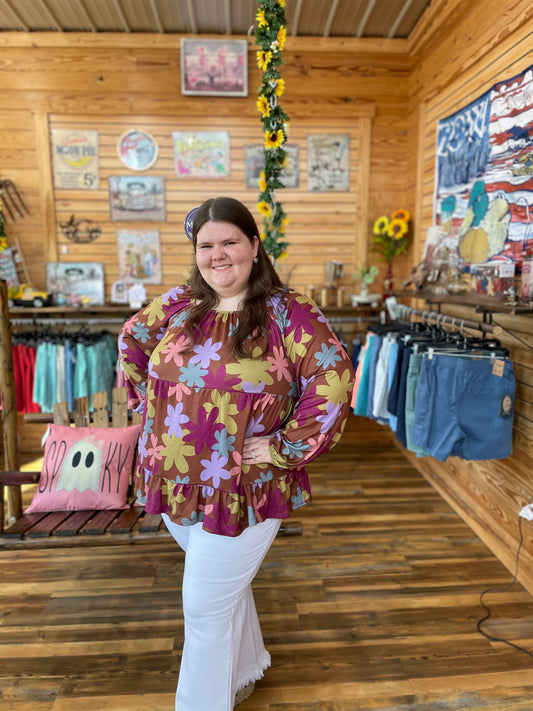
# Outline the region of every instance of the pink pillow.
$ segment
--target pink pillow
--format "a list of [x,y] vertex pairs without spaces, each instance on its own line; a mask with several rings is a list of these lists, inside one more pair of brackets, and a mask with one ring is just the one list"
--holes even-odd
[[71,510],[114,509],[128,508],[127,499],[132,462],[140,429],[139,425],[115,428],[71,427],[51,424],[44,448],[44,459],[38,486],[30,506],[26,509],[26,513]]

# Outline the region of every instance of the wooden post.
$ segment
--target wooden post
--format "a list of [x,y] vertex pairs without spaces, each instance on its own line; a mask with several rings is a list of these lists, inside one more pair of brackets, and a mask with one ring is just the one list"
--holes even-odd
[[[19,469],[20,462],[17,437],[17,419],[16,396],[12,353],[11,326],[9,319],[7,287],[5,280],[0,280],[0,389],[2,405],[2,422],[5,471],[15,471]],[[10,522],[19,518],[22,514],[22,500],[20,487],[9,486],[7,490],[8,516]],[[3,524],[4,518],[3,496],[0,505],[0,512]]]

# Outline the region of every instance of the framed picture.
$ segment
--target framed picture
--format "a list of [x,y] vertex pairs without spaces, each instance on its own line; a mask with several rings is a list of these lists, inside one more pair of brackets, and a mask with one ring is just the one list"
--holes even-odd
[[90,305],[104,305],[104,268],[102,263],[94,262],[76,262],[70,263],[48,262],[46,266],[46,281],[47,291],[53,294],[54,304],[61,305],[79,306]]
[[158,230],[117,230],[117,243],[119,280],[127,284],[138,282],[145,284],[160,284],[162,280],[160,239]]
[[165,185],[163,176],[108,176],[110,213],[111,221],[164,221],[166,217],[165,202]]
[[[245,176],[247,188],[258,188],[258,183],[261,171],[265,168],[264,149],[262,145],[245,145]],[[299,145],[287,144],[284,147],[286,154],[286,164],[280,176],[285,188],[299,188]]]
[[347,191],[349,187],[349,135],[325,134],[321,135],[309,135],[307,139],[308,149],[308,190],[320,192],[337,191]]
[[93,130],[75,129],[64,129],[52,128],[51,133],[51,144],[54,188],[59,189],[90,190],[97,190],[99,186],[98,145],[98,132]]
[[174,150],[175,172],[178,177],[225,177],[230,175],[230,145],[228,132],[222,131],[218,132],[172,132]]
[[120,137],[117,148],[119,157],[126,167],[135,171],[141,171],[149,169],[155,163],[158,153],[158,145],[151,135],[144,131],[140,130],[129,130]]
[[207,39],[195,39],[181,38],[181,90],[183,95],[211,95],[244,97],[248,95],[247,61],[248,45],[247,40]]

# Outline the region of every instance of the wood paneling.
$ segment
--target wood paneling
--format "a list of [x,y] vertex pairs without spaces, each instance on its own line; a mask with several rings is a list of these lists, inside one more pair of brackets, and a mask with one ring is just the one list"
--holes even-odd
[[[411,38],[410,46],[414,54],[414,65],[410,80],[411,122],[412,129],[411,144],[417,147],[418,165],[413,167],[413,193],[416,197],[417,230],[413,255],[417,263],[421,256],[425,231],[432,223],[437,122],[465,106],[492,86],[495,82],[512,77],[533,63],[531,44],[533,36],[533,7],[517,0],[485,1],[478,3],[452,2],[430,21],[423,35]],[[415,465],[454,507],[509,568],[513,571],[518,540],[518,511],[533,500],[533,394],[532,317],[494,314],[494,322],[505,328],[500,338],[503,344],[508,347],[515,366],[517,389],[512,457],[502,461],[465,462],[456,458],[440,463],[433,459],[411,459]],[[530,523],[524,521],[525,535],[518,578],[533,594],[533,540]],[[445,307],[445,312],[464,318],[472,318],[472,308]]]

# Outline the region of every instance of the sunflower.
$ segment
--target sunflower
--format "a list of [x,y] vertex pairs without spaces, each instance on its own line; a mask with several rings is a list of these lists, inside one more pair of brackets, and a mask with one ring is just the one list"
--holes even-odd
[[271,208],[269,204],[265,201],[261,201],[257,203],[257,208],[259,212],[263,215],[268,218],[271,216]]
[[7,242],[5,238],[6,237],[0,237],[0,251],[2,251],[7,248]]
[[281,26],[278,31],[277,38],[278,45],[280,51],[283,51],[286,40],[286,38],[287,34],[285,26]]
[[272,58],[272,52],[270,51],[261,50],[256,52],[257,58],[257,63],[258,67],[262,72],[267,71],[268,66]]
[[397,218],[393,218],[390,222],[388,227],[387,234],[397,240],[401,239],[408,231],[408,226],[405,220]]
[[285,81],[281,78],[280,77],[277,81],[275,91],[276,96],[280,97],[284,93],[285,87]]
[[268,22],[266,21],[265,14],[265,10],[261,9],[257,11],[256,18],[255,18],[258,24],[258,27],[267,27],[268,29]]
[[267,131],[265,133],[265,149],[275,149],[280,147],[283,143],[285,139],[283,131],[279,130],[275,130],[271,132]]
[[382,216],[375,221],[373,228],[373,233],[377,235],[381,235],[383,233],[388,231],[389,225],[389,220],[386,216]]
[[265,191],[267,187],[266,174],[264,170],[260,172],[260,176],[258,182],[259,189],[263,192]]
[[263,118],[268,117],[270,114],[271,109],[270,108],[270,104],[266,96],[261,95],[258,99],[256,105]]
[[391,216],[392,221],[393,220],[398,219],[402,220],[407,223],[410,220],[411,216],[409,211],[404,209],[400,209],[395,211],[394,211]]

